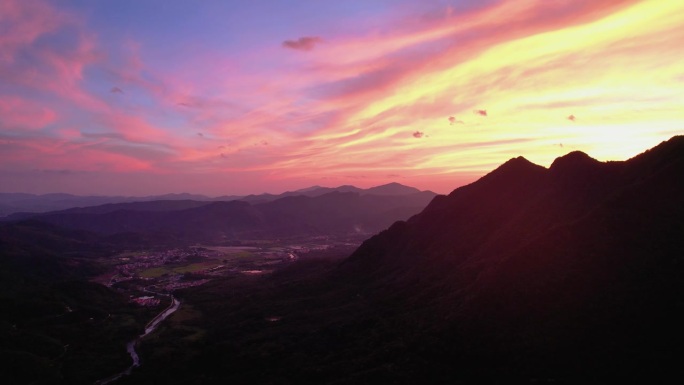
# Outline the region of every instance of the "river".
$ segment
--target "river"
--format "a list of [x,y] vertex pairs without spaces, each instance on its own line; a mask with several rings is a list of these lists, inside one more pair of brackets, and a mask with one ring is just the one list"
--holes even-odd
[[140,359],[138,353],[137,355],[136,347],[140,340],[151,333],[155,331],[159,324],[176,311],[177,311],[181,303],[179,300],[172,296],[172,302],[167,308],[156,316],[146,325],[144,333],[127,343],[127,351],[131,357],[132,361],[132,365],[125,370],[113,376],[95,382],[96,385],[104,385],[112,383],[125,376],[130,375],[133,369],[140,366]]

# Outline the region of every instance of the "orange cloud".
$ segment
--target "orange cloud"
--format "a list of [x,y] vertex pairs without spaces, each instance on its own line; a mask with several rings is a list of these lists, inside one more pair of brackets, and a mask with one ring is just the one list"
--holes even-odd
[[[78,157],[100,163],[102,169],[211,175],[224,174],[254,182],[259,177],[282,184],[315,182],[363,175],[366,183],[385,183],[389,175],[403,175],[404,181],[453,187],[490,169],[513,156],[523,155],[545,165],[567,150],[580,149],[602,159],[622,159],[682,131],[684,90],[684,56],[678,47],[684,39],[684,4],[678,1],[596,0],[558,1],[520,0],[494,2],[466,12],[445,11],[435,15],[378,20],[379,27],[371,33],[349,30],[327,35],[323,45],[317,36],[285,41],[284,48],[307,51],[307,55],[282,55],[282,47],[272,44],[237,56],[205,51],[178,63],[153,67],[151,50],[141,42],[127,41],[116,64],[102,55],[97,36],[71,15],[64,15],[42,2],[5,1],[0,6],[0,22],[10,20],[11,32],[0,37],[0,83],[0,112],[3,116],[2,128],[13,126],[12,136],[1,135],[4,165],[40,164],[42,169],[66,170],[97,169],[58,157]],[[34,42],[67,26],[76,31],[66,46],[54,51]],[[106,80],[95,94],[83,82],[95,67]],[[473,112],[487,119],[469,118],[467,128],[457,130],[445,125]],[[9,89],[34,92],[50,102],[44,107],[37,101],[9,93]],[[126,90],[126,97],[116,97],[106,91],[112,83]],[[30,66],[18,64],[19,51],[36,59]],[[415,140],[429,131],[431,141]],[[253,63],[277,63],[264,67]],[[49,133],[39,132],[50,125]]]
[[[391,164],[389,155],[400,152],[410,159],[402,173],[482,172],[512,156],[523,154],[540,163],[547,163],[560,154],[543,143],[573,142],[577,145],[591,152],[603,144],[607,148],[618,148],[608,138],[620,130],[622,144],[629,142],[618,155],[593,151],[596,155],[623,158],[648,143],[654,143],[665,138],[664,134],[651,131],[649,121],[658,121],[671,128],[669,134],[679,131],[671,125],[684,115],[675,107],[683,92],[681,82],[670,81],[681,75],[682,54],[672,50],[677,41],[684,41],[682,7],[678,2],[595,1],[553,3],[538,1],[503,2],[468,16],[463,30],[452,20],[415,33],[404,31],[385,40],[375,39],[343,42],[340,49],[334,39],[316,54],[323,59],[339,48],[342,62],[331,64],[329,73],[345,74],[335,85],[335,99],[325,100],[319,105],[331,108],[342,105],[348,109],[345,117],[310,136],[294,154],[293,158],[273,167],[307,170],[311,173],[334,174],[340,157],[365,159],[366,166]],[[452,111],[463,114],[484,103],[500,112],[476,123],[477,130],[465,132],[434,132],[432,136],[439,139],[420,149],[396,136],[401,130],[435,124]],[[411,66],[388,62],[385,57],[395,50],[405,51],[431,42],[443,43],[445,48],[421,59],[410,58]],[[582,111],[584,128],[557,125],[559,113],[569,116],[568,106]],[[610,109],[633,111],[636,106],[659,111],[615,115]],[[592,119],[600,119],[607,140],[597,136]],[[366,71],[351,77],[341,69],[348,65]],[[346,173],[357,171],[353,169],[354,162],[343,166]],[[641,130],[634,123],[635,114],[643,123]],[[452,151],[455,145],[462,149],[458,155]],[[486,110],[476,110],[479,115],[486,116]],[[473,34],[473,28],[481,30],[482,34]],[[460,38],[460,32],[468,33],[468,37]],[[374,64],[359,66],[357,61]],[[482,141],[494,144],[480,147]],[[453,39],[453,47],[444,40]],[[668,117],[660,114],[664,107]]]

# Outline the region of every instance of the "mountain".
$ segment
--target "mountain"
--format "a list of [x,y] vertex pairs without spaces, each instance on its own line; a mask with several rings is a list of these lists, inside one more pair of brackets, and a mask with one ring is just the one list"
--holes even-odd
[[[252,203],[263,203],[286,197],[295,196],[301,196],[316,197],[334,192],[345,193],[357,193],[361,195],[411,195],[421,192],[421,190],[394,182],[385,185],[377,186],[366,189],[359,188],[351,185],[344,185],[336,187],[328,187],[314,186],[294,191],[290,191],[275,195],[271,194],[249,195],[244,197],[238,199]],[[433,192],[426,191],[428,194]]]
[[387,184],[370,188],[362,192],[364,194],[387,195],[405,195],[418,193],[421,191],[417,189],[397,183],[391,183]]
[[[35,220],[70,229],[91,231],[102,234],[132,233],[152,235],[162,235],[183,240],[226,241],[255,238],[371,234],[399,219],[405,219],[420,211],[436,195],[428,191],[402,195],[377,195],[335,191],[312,197],[299,195],[283,197],[269,202],[255,203],[244,201],[214,202],[183,200],[109,204],[95,207],[77,208],[32,216]],[[16,214],[11,218],[24,219]]]
[[[469,369],[483,376],[486,370],[499,375],[570,377],[612,382],[633,378],[660,378],[663,373],[676,371],[684,340],[680,327],[683,321],[684,269],[684,137],[678,136],[628,161],[603,163],[577,151],[557,159],[548,169],[535,165],[521,157],[512,159],[479,180],[433,200],[422,212],[370,238],[341,266],[339,274],[385,293],[377,296],[394,296],[397,291],[404,293],[408,313],[430,308],[431,328],[444,330],[450,340],[468,349],[450,348],[473,365]],[[486,360],[498,360],[495,372]]]
[[353,192],[361,194],[384,195],[407,195],[417,193],[421,190],[395,183],[364,189],[346,185],[332,188],[328,187],[314,186],[308,188],[276,194],[263,194],[242,196],[228,195],[211,198],[203,195],[184,193],[137,197],[115,196],[80,196],[60,193],[39,195],[22,193],[0,193],[0,217],[9,217],[14,214],[10,219],[29,218],[34,214],[47,212],[109,204],[158,201],[200,201],[204,202],[241,200],[253,203],[263,203],[290,196],[306,196],[315,197],[334,192]]
[[208,201],[212,199],[203,195],[183,194],[170,194],[158,196],[136,197],[110,196],[80,196],[60,193],[39,195],[19,193],[0,193],[0,217],[18,213],[22,213],[14,217],[30,218],[34,213],[38,213],[62,210],[79,207],[87,207],[108,204],[136,202],[146,202],[158,200],[193,200]]
[[28,221],[0,225],[0,335],[0,357],[12,368],[3,372],[3,381],[10,384],[53,383],[90,384],[128,364],[129,358],[121,342],[139,335],[154,313],[131,304],[128,296],[95,283],[85,281],[87,277],[103,273],[108,270],[97,259],[111,255],[120,246],[89,233],[63,229],[42,223]]

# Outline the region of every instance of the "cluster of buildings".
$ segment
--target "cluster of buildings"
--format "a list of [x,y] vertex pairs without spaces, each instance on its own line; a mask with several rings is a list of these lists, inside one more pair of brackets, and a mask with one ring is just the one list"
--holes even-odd
[[147,255],[141,255],[134,257],[122,257],[118,259],[122,262],[127,262],[117,266],[119,275],[123,277],[131,277],[137,271],[167,264],[182,263],[191,258],[206,258],[210,252],[197,249],[187,248],[189,249],[174,249]]
[[160,299],[157,298],[153,296],[143,296],[131,299],[131,302],[135,303],[141,306],[146,306],[151,307],[158,306],[160,303]]

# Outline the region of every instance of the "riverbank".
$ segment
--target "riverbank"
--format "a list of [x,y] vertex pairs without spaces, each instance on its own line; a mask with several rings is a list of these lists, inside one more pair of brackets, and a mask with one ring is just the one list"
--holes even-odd
[[128,368],[121,372],[105,379],[99,380],[94,383],[97,385],[106,385],[114,382],[125,376],[130,375],[133,369],[140,366],[140,359],[138,353],[137,355],[136,347],[141,340],[146,336],[154,332],[161,322],[177,311],[181,303],[178,299],[170,295],[172,300],[169,306],[152,319],[145,327],[145,332],[132,340],[127,345],[127,351],[131,357],[132,363]]

